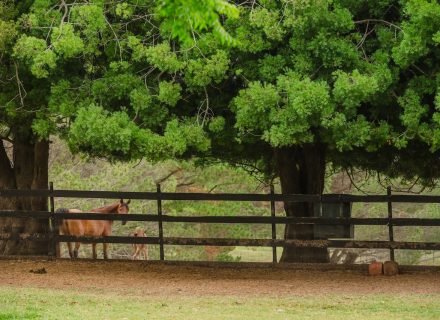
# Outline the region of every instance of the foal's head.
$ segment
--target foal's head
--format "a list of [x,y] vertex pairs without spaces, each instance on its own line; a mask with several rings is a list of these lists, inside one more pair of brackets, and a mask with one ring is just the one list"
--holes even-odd
[[[128,214],[129,210],[129,208],[128,204],[129,204],[131,200],[129,200],[126,202],[123,201],[123,199],[120,199],[119,205],[117,209],[117,213],[120,214]],[[127,221],[122,221],[122,225],[125,225]]]
[[146,237],[146,235],[145,230],[141,227],[136,227],[135,231],[133,235],[136,237]]

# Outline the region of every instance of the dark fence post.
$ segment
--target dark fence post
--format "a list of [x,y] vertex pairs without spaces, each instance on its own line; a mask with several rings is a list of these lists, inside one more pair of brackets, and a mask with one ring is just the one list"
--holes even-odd
[[[392,219],[392,211],[391,192],[391,188],[389,185],[387,188],[387,195],[389,199],[388,202],[388,216],[389,222],[388,220],[389,241],[394,241],[393,226],[391,219]],[[395,261],[394,253],[394,249],[392,248],[390,248],[390,259],[391,261]]]
[[54,203],[53,190],[54,190],[53,186],[53,182],[49,182],[49,189],[51,192],[49,199],[50,207],[51,217],[49,220],[50,233],[49,250],[49,255],[51,258],[55,257],[59,257],[59,245],[56,240],[56,236],[58,233],[58,224],[56,219],[54,219],[54,211],[55,213]]
[[[273,218],[272,223],[272,237],[273,243],[272,247],[273,259],[273,263],[277,263],[277,248],[275,243],[276,237],[276,224]],[[274,218],[275,218],[275,213],[274,188],[273,184],[271,184],[270,187],[271,201],[270,199],[271,211],[271,217]]]
[[160,260],[164,260],[164,253],[163,234],[163,229],[162,210],[161,190],[161,188],[160,184],[157,184],[157,190],[158,198],[157,202],[158,216],[159,237],[160,253]]

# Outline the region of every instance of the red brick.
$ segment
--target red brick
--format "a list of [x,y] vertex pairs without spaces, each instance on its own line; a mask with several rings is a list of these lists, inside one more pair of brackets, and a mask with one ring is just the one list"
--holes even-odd
[[383,264],[380,262],[374,262],[369,265],[369,275],[374,276],[382,275],[383,273]]

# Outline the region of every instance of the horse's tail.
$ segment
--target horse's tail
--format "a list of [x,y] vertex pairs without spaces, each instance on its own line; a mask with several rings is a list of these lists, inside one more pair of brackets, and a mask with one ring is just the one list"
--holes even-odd
[[55,213],[69,213],[69,209],[65,208],[59,208],[55,210]]
[[[68,234],[69,231],[68,226],[67,220],[63,219],[62,221],[61,219],[60,231],[61,229],[63,233]],[[70,210],[66,208],[59,208],[55,210],[55,213],[69,213]]]

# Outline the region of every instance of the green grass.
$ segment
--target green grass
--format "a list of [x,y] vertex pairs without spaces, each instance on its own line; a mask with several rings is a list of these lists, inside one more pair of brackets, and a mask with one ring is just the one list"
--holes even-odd
[[293,297],[286,298],[264,297],[251,298],[239,297],[140,297],[118,296],[113,293],[102,294],[80,293],[72,291],[65,291],[41,289],[24,289],[0,287],[0,320],[9,319],[163,319],[202,319],[206,320],[213,319],[346,319],[437,319],[440,312],[440,295],[408,295],[390,296],[373,294],[365,296],[355,295],[333,296]]
[[[228,253],[233,258],[240,258],[241,261],[252,262],[272,262],[273,257],[272,256],[272,248],[266,247],[234,247],[236,248]],[[277,248],[278,260],[280,257],[282,252],[282,248]]]

